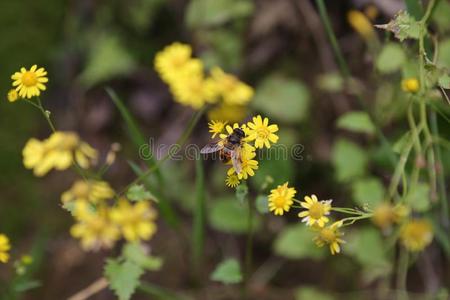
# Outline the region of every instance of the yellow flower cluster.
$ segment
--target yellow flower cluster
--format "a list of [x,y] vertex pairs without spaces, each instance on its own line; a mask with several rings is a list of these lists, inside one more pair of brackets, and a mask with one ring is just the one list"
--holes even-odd
[[98,155],[96,150],[81,140],[77,134],[72,132],[63,132],[59,131],[54,133],[48,138],[42,141],[32,138],[26,144],[23,150],[23,162],[26,168],[33,169],[35,176],[43,176],[48,173],[51,169],[64,170],[76,163],[82,168],[86,169],[94,162],[96,161]]
[[14,93],[12,89],[8,94],[8,101],[12,102],[16,101],[19,97],[29,99],[36,96],[40,96],[40,92],[46,90],[46,86],[45,85],[48,81],[47,75],[47,71],[43,68],[38,68],[37,65],[33,65],[29,70],[23,67],[21,68],[19,72],[14,73],[11,77],[16,93]]
[[144,200],[140,201],[135,204],[131,204],[129,200],[123,197],[119,200],[117,205],[113,206],[108,204],[108,199],[111,199],[115,193],[106,182],[96,181],[84,183],[78,181],[66,192],[62,195],[62,201],[66,203],[69,202],[73,203],[73,215],[77,223],[72,226],[70,231],[73,237],[80,239],[83,249],[88,250],[97,250],[103,248],[111,248],[122,236],[128,241],[149,240],[156,231],[156,226],[154,222],[156,218],[156,212],[151,206],[149,200]]
[[258,168],[258,161],[255,159],[256,155],[256,149],[265,147],[270,148],[272,144],[278,142],[278,136],[274,133],[278,131],[278,126],[274,124],[270,125],[268,117],[263,119],[260,115],[252,118],[252,121],[241,125],[235,123],[231,126],[226,122],[214,120],[209,123],[209,131],[212,135],[212,139],[218,135],[221,140],[219,142],[223,145],[228,137],[233,134],[235,128],[241,128],[245,134],[245,138],[242,138],[241,145],[238,149],[238,156],[240,161],[241,171],[238,173],[233,165],[227,172],[226,185],[233,188],[239,185],[241,180],[246,180],[250,177],[255,175],[255,172]]
[[207,103],[217,103],[220,101],[228,105],[244,105],[248,103],[253,96],[254,92],[252,88],[233,75],[226,73],[218,67],[214,67],[211,71],[209,75],[205,73],[202,61],[192,57],[192,48],[188,45],[176,42],[166,47],[156,55],[154,64],[156,70],[164,82],[168,84],[173,95],[176,101],[184,105],[190,106],[195,109],[199,109]]
[[5,263],[7,263],[9,259],[9,253],[8,253],[11,247],[9,239],[5,234],[0,234],[0,262]]

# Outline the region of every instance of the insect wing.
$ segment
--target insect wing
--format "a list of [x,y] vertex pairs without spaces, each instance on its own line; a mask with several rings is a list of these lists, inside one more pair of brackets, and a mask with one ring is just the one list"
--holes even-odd
[[232,151],[231,156],[232,163],[235,170],[237,174],[241,173],[242,169],[241,162],[240,153],[240,149],[238,148],[234,150],[236,151]]
[[224,147],[223,142],[219,141],[220,142],[216,142],[208,144],[201,149],[200,152],[201,153],[203,154],[212,153],[222,150]]

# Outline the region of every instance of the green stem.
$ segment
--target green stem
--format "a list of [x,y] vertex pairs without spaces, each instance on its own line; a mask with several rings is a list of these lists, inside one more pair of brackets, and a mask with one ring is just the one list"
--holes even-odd
[[36,97],[37,99],[37,106],[43,115],[50,127],[53,132],[56,132],[56,129],[53,123],[50,118],[49,112],[45,110],[41,102],[40,97]]
[[[330,20],[325,5],[324,0],[316,0],[320,16],[323,23],[339,66],[341,73],[345,79],[349,79],[351,75],[350,70],[347,63],[343,56],[336,38],[336,36],[332,28]],[[383,133],[380,125],[359,94],[355,96],[359,104],[365,111],[368,115],[375,127],[377,136],[383,146],[388,154],[389,160],[393,167],[396,163],[396,157],[389,142]]]
[[408,253],[406,249],[402,247],[400,250],[398,263],[397,270],[397,281],[396,283],[398,292],[397,299],[401,300],[405,300],[408,299],[407,290],[407,285],[406,287],[407,281],[407,274],[409,261],[409,257]]
[[246,250],[245,255],[245,285],[248,285],[249,280],[251,273],[252,268],[253,252],[253,225],[254,209],[253,204],[252,197],[247,197],[248,209],[247,232]]

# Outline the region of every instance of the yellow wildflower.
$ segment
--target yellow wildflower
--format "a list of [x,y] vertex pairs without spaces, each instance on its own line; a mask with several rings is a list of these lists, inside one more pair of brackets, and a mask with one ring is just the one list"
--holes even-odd
[[342,225],[342,221],[338,221],[329,226],[323,228],[317,227],[316,229],[318,233],[316,237],[314,237],[314,241],[318,247],[322,247],[328,243],[331,254],[333,255],[340,252],[340,244],[344,243],[346,242],[340,238],[344,235],[338,230]]
[[347,17],[348,22],[354,30],[364,38],[366,39],[370,39],[374,37],[375,35],[375,31],[371,22],[362,12],[354,10],[350,10],[352,11],[348,12]]
[[[249,144],[245,143],[242,147],[240,153],[241,165],[242,171],[238,174],[237,175],[239,180],[245,179],[245,180],[250,176],[254,176],[255,174],[254,170],[258,169],[258,161],[254,160],[256,156],[255,148]],[[232,167],[228,170],[227,175],[230,176],[236,173],[234,167]]]
[[248,103],[254,94],[253,88],[246,84],[242,82],[236,77],[230,74],[225,73],[221,68],[216,67],[211,70],[211,75],[218,93],[222,98],[225,103],[231,105],[243,105]]
[[330,214],[331,206],[331,200],[325,201],[318,201],[317,195],[312,195],[311,197],[307,196],[304,197],[305,202],[301,202],[301,207],[308,209],[297,214],[301,218],[303,218],[301,222],[306,222],[307,225],[312,226],[316,223],[319,227],[323,227],[329,220],[326,216]]
[[189,76],[184,76],[178,80],[173,82],[170,87],[176,101],[181,104],[190,106],[195,109],[199,109],[212,99],[213,99],[212,92],[208,84],[208,81],[204,79],[203,71],[198,73],[194,73]]
[[104,200],[111,199],[115,193],[108,183],[104,181],[90,180],[79,180],[74,183],[70,189],[63,193],[61,197],[61,201],[65,204],[75,202],[73,201],[81,200],[96,204]]
[[418,92],[420,88],[420,84],[417,78],[405,78],[407,79],[403,79],[401,83],[402,90],[405,92],[414,93]]
[[70,228],[70,232],[72,236],[81,240],[81,244],[84,250],[98,250],[101,248],[111,248],[121,235],[118,228],[114,223],[112,223],[106,206],[99,206],[96,210],[87,208],[86,202],[82,200],[77,200],[75,207],[75,217],[78,222]]
[[212,121],[208,123],[209,128],[209,132],[212,133],[212,138],[215,138],[215,136],[222,133],[225,128],[226,122],[211,120]]
[[221,103],[209,110],[207,114],[209,120],[224,120],[230,122],[239,122],[246,118],[247,112],[247,107],[242,105],[229,105],[225,103]]
[[155,58],[155,68],[163,80],[168,83],[178,79],[178,76],[181,69],[187,65],[185,64],[191,60],[192,49],[189,45],[183,44],[176,42],[164,48],[162,51],[158,52]]
[[409,213],[409,208],[401,204],[394,206],[388,202],[384,202],[375,207],[372,218],[373,223],[378,226],[382,229],[386,229],[390,227],[394,223],[400,223]]
[[9,239],[5,234],[0,234],[0,262],[5,263],[7,263],[9,259],[9,253],[8,253],[11,247]]
[[432,242],[433,236],[433,231],[432,226],[428,220],[424,219],[417,219],[415,220],[411,220],[402,227],[400,234],[400,238],[403,245],[409,250],[414,252],[421,251]]
[[149,201],[138,201],[135,205],[131,205],[126,199],[122,198],[116,207],[111,210],[111,218],[115,224],[119,226],[122,233],[126,240],[130,241],[147,240],[151,238],[156,231],[156,223],[155,225],[156,214],[155,210],[151,207]]
[[233,188],[237,187],[240,183],[240,181],[237,175],[235,174],[233,174],[228,176],[227,177],[225,181],[225,182],[227,186]]
[[54,132],[48,139],[41,141],[33,138],[28,141],[23,150],[23,161],[26,168],[33,169],[36,176],[42,176],[49,172],[53,168],[60,170],[64,170],[70,167],[75,161],[81,168],[88,168],[92,162],[97,158],[97,154],[96,150],[80,140],[77,134],[72,132]]
[[46,86],[43,84],[48,82],[47,73],[44,68],[37,68],[37,65],[33,65],[29,70],[23,67],[21,68],[20,72],[15,73],[10,77],[13,81],[13,86],[16,87],[16,91],[18,92],[20,97],[29,99],[35,96],[39,96],[42,89],[42,91],[46,90]]
[[272,189],[270,194],[268,197],[268,202],[269,210],[274,212],[275,215],[283,215],[284,213],[289,211],[293,203],[293,197],[295,196],[296,192],[295,188],[288,188],[288,181],[282,185],[278,185],[277,189]]
[[249,129],[248,132],[248,140],[255,140],[255,148],[261,148],[265,147],[270,148],[271,144],[269,143],[275,143],[278,141],[279,137],[274,133],[278,131],[278,126],[274,124],[269,125],[269,119],[267,118],[261,119],[263,118],[259,115],[253,118],[253,122],[248,122],[247,125]]
[[18,93],[15,89],[12,89],[8,92],[7,97],[8,101],[10,102],[14,102],[19,99]]

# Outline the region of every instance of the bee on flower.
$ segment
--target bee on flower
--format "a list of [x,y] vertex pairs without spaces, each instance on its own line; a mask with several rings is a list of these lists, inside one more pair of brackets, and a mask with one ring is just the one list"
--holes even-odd
[[5,263],[7,263],[9,260],[9,251],[11,248],[10,242],[8,237],[4,234],[0,234],[0,262]]
[[40,92],[46,90],[46,86],[45,85],[48,81],[47,75],[47,71],[43,68],[38,68],[37,65],[33,65],[29,70],[23,67],[21,68],[19,72],[14,73],[11,77],[13,81],[13,85],[21,98],[25,98],[29,99],[35,96],[40,96]]
[[305,222],[308,226],[312,226],[316,224],[320,227],[324,227],[327,222],[329,222],[329,218],[326,216],[330,214],[332,200],[323,201],[319,201],[316,195],[313,195],[304,197],[305,202],[300,202],[301,206],[306,209],[298,214],[299,217],[302,218],[302,222]]
[[95,162],[97,158],[97,151],[86,143],[80,140],[79,136],[75,133],[71,132],[54,132],[49,138],[42,141],[32,138],[26,144],[22,152],[23,156],[23,163],[27,169],[33,169],[35,175],[40,177],[48,173],[51,169],[64,170],[72,166],[75,162],[81,167],[85,169],[87,168]]
[[151,206],[150,201],[140,201],[133,205],[123,197],[116,207],[112,208],[110,213],[111,219],[119,228],[125,239],[129,241],[149,240],[154,234],[157,228],[155,222],[157,215],[156,211]]
[[294,197],[297,191],[292,187],[288,187],[288,181],[282,185],[278,185],[276,189],[272,189],[270,194],[268,197],[268,206],[270,211],[273,211],[275,215],[283,215],[284,213],[289,211],[294,202]]
[[331,253],[333,255],[340,252],[341,248],[340,249],[340,245],[346,242],[341,238],[344,234],[338,229],[344,224],[340,221],[336,221],[332,225],[324,227],[313,227],[317,233],[313,240],[318,247],[323,247],[324,245],[328,245]]

